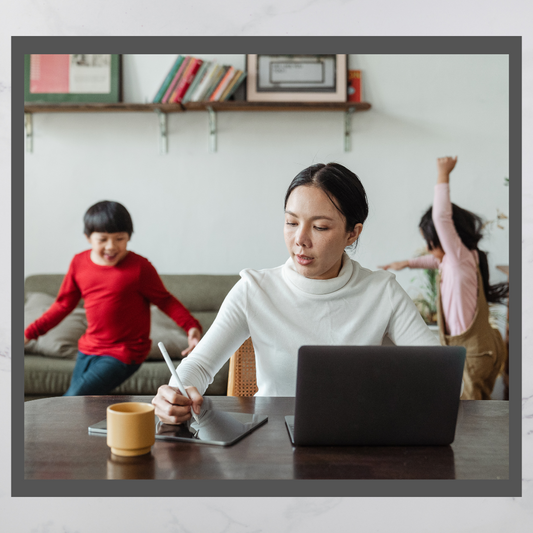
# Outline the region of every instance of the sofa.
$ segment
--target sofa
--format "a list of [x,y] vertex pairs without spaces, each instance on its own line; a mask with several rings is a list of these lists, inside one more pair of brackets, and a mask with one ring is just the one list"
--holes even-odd
[[[24,370],[25,400],[61,395],[67,390],[75,363],[77,351],[77,342],[87,324],[82,300],[77,308],[58,325],[46,334],[25,345]],[[159,386],[169,382],[170,373],[157,347],[158,342],[163,341],[176,366],[181,362],[181,351],[188,345],[186,333],[155,306],[151,306],[151,331],[152,347],[149,355],[138,371],[111,393],[122,395],[155,395]],[[161,279],[168,290],[185,305],[201,324],[204,334],[212,324],[225,297],[236,282],[241,278],[237,275],[161,275]],[[29,275],[25,280],[25,327],[47,310],[57,295],[64,275],[59,274]],[[229,361],[220,370],[205,393],[209,395],[227,395]]]

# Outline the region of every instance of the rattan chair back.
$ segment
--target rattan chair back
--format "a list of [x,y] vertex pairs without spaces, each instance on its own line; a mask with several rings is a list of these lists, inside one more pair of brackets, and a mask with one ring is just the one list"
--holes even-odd
[[255,354],[251,337],[246,340],[236,352],[231,356],[229,370],[227,396],[233,396],[244,397],[253,396],[258,390],[256,382],[256,375]]

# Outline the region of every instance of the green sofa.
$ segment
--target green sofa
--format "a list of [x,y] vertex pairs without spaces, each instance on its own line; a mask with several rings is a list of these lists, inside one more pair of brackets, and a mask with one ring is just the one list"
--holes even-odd
[[[68,388],[75,361],[77,350],[77,340],[85,330],[86,322],[83,301],[67,318],[45,335],[29,343],[25,348],[24,370],[25,400],[62,395]],[[170,373],[157,347],[157,342],[163,341],[169,353],[178,366],[181,359],[181,350],[187,346],[186,334],[156,307],[151,307],[152,326],[151,332],[152,349],[147,359],[136,373],[114,390],[112,394],[155,395],[159,386],[169,382]],[[227,293],[241,277],[237,275],[160,275],[163,282],[169,291],[180,300],[201,323],[204,333],[209,329]],[[43,313],[56,297],[63,278],[61,274],[29,275],[25,281],[25,327]],[[229,361],[220,370],[205,393],[209,395],[226,395]]]

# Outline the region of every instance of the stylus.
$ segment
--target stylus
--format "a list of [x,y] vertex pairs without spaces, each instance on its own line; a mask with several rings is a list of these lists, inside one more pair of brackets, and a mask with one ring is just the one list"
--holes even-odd
[[[163,343],[159,341],[158,346],[172,375],[175,380],[176,380],[178,387],[184,396],[190,399],[190,398],[178,375],[169,355]],[[199,423],[198,417],[194,411],[191,405],[191,412],[193,416],[197,423]]]

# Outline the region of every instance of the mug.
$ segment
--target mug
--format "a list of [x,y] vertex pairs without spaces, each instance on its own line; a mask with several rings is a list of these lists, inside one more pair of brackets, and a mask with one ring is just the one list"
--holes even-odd
[[136,456],[149,453],[155,441],[155,419],[154,406],[150,404],[138,402],[125,402],[111,405],[107,409],[107,444],[111,449],[112,453],[119,456]]

